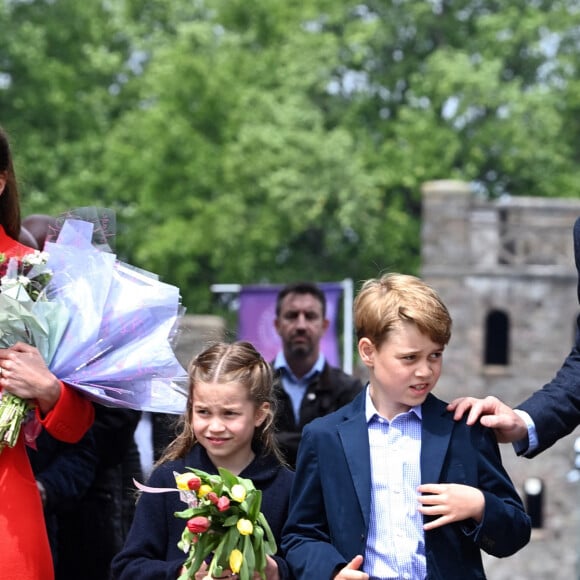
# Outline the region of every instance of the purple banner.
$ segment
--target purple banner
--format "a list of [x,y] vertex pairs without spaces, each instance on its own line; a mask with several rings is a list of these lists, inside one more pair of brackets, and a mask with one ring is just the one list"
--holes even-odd
[[[282,346],[280,338],[277,333],[274,323],[276,315],[275,310],[277,294],[283,286],[258,285],[242,287],[239,298],[238,339],[250,341],[268,362],[272,361]],[[339,304],[342,293],[342,287],[340,283],[319,283],[319,287],[325,294],[327,303],[326,316],[329,321],[329,326],[321,341],[321,349],[330,365],[341,367],[337,325]]]

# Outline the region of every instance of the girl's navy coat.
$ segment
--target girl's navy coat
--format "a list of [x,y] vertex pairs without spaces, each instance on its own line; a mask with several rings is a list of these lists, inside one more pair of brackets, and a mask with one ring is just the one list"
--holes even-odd
[[[185,520],[174,516],[175,512],[182,511],[187,507],[180,499],[178,492],[158,493],[144,492],[139,498],[133,523],[123,549],[115,558],[112,565],[112,578],[122,580],[134,579],[147,580],[176,579],[187,556],[177,546],[185,525]],[[294,473],[281,465],[274,458],[257,455],[250,465],[239,476],[251,479],[256,487],[262,491],[262,511],[269,523],[279,547],[281,538],[281,531],[288,512],[290,490]],[[185,458],[163,464],[154,470],[147,484],[152,487],[176,488],[173,472],[184,473],[187,467],[194,467],[212,474],[218,474],[217,470],[210,460],[204,448],[196,444]],[[277,556],[277,560],[281,579],[290,578],[288,568],[284,560]]]

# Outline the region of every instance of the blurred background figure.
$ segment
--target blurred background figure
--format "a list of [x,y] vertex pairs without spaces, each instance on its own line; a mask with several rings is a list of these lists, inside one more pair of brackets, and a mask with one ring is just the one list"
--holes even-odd
[[340,369],[329,365],[320,348],[320,342],[329,325],[326,315],[326,300],[324,292],[315,284],[308,282],[300,282],[287,285],[277,295],[275,328],[282,341],[282,350],[278,352],[272,364],[277,379],[276,392],[277,401],[276,428],[278,443],[289,465],[294,467],[303,427],[315,418],[331,413],[352,400],[363,386],[360,380],[345,373]]

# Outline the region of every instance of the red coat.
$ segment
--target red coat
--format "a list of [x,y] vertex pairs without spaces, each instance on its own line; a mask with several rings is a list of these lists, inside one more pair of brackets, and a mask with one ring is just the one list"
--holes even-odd
[[[2,577],[18,580],[53,580],[54,574],[51,553],[46,530],[42,505],[40,497],[26,451],[22,434],[14,448],[4,448],[0,454],[0,567],[2,571]],[[65,442],[74,443],[81,438],[93,422],[94,412],[92,404],[72,388],[62,385],[61,395],[56,405],[45,417],[41,417],[37,409],[37,418],[45,429],[54,437]],[[17,243],[6,235],[4,229],[0,225],[0,252],[12,256],[20,256],[31,252],[30,248]]]

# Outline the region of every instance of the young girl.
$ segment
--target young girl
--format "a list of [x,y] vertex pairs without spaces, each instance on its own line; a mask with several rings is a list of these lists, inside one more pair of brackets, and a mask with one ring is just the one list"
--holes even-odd
[[[223,467],[235,474],[252,480],[257,489],[262,491],[262,510],[279,545],[282,527],[286,519],[293,473],[283,465],[274,437],[273,422],[273,380],[270,366],[249,342],[237,342],[232,344],[216,343],[197,356],[189,367],[189,399],[180,434],[168,447],[151,475],[148,486],[175,488],[174,472],[184,473],[189,466],[214,474],[218,473],[218,467]],[[115,558],[112,565],[112,577],[118,579],[177,579],[187,556],[177,546],[184,528],[184,521],[173,514],[186,508],[178,493],[143,493],[138,501],[134,520],[123,549]],[[280,580],[290,577],[285,561],[277,555],[268,559],[266,569],[267,580]],[[201,580],[208,573],[205,563],[195,576]]]

